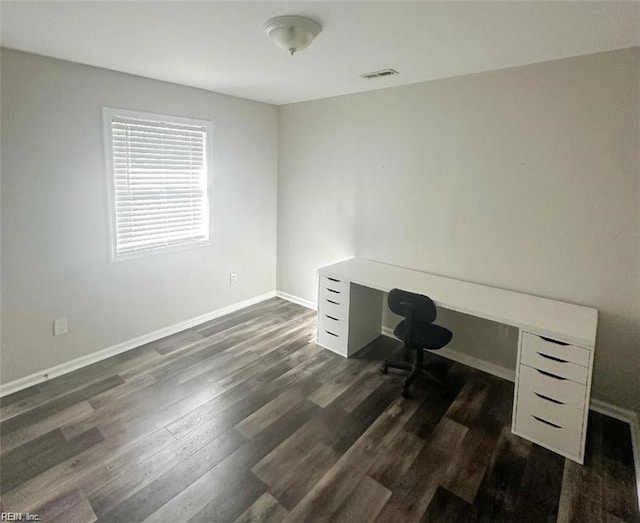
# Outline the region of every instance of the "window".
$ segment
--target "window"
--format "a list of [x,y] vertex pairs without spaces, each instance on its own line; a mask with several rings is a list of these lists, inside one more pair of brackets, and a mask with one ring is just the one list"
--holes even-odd
[[209,158],[210,154],[211,122],[104,108],[104,121],[111,218],[112,260],[137,256],[149,253],[210,243],[211,230]]

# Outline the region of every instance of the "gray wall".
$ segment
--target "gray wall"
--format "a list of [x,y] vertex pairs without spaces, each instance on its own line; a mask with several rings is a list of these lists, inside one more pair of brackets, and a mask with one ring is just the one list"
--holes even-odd
[[[8,50],[2,50],[1,100],[2,112],[2,361],[0,379],[7,382],[176,323],[275,289],[276,249],[277,120],[275,107],[200,90]],[[212,246],[111,263],[108,256],[106,192],[101,107],[105,106],[213,120],[214,230]],[[65,316],[69,318],[69,334],[53,338],[52,319]],[[238,285],[229,286],[229,272],[239,272]]]
[[[640,49],[636,48],[279,107],[278,257],[278,289],[315,302],[317,267],[356,255],[439,274],[598,308],[600,312],[593,389],[597,398],[640,412],[640,90]],[[445,313],[442,319],[456,331],[456,348],[503,366],[515,366],[514,333],[489,322],[476,331],[465,316]]]

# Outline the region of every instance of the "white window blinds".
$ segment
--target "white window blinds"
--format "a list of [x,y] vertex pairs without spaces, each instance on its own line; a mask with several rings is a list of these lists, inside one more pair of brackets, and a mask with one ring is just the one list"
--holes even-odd
[[114,257],[141,252],[208,242],[210,237],[209,180],[207,165],[207,148],[210,123],[180,120],[165,117],[138,115],[132,117],[130,112],[109,110],[105,112],[111,138],[111,190],[113,207]]

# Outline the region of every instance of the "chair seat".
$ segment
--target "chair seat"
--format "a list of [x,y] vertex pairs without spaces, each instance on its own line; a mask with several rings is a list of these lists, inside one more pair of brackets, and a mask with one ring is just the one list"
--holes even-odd
[[432,324],[424,324],[418,323],[413,325],[413,335],[412,340],[405,340],[406,325],[406,321],[401,321],[394,330],[394,335],[401,340],[410,345],[418,346],[430,350],[437,350],[447,345],[453,336],[451,331],[438,325]]

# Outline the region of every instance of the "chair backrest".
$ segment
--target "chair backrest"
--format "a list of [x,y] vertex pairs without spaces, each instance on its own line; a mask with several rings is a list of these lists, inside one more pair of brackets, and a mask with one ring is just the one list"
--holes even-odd
[[406,315],[407,306],[414,306],[414,312],[413,319],[418,322],[431,323],[436,319],[437,313],[436,307],[433,301],[427,296],[409,292],[399,289],[393,289],[389,292],[388,299],[388,305],[391,311],[402,316]]

